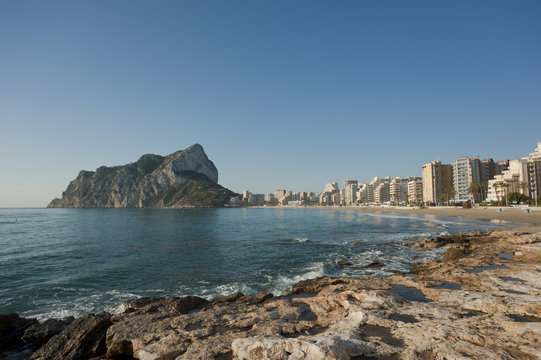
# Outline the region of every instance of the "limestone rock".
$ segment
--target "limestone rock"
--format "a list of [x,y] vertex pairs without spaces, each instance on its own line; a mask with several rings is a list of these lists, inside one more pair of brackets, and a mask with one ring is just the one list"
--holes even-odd
[[22,336],[22,340],[26,343],[32,343],[37,346],[41,346],[48,342],[52,337],[58,334],[62,331],[71,323],[75,320],[72,316],[64,319],[49,319],[41,323],[36,323],[27,328]]
[[47,207],[133,207],[137,208],[146,207],[217,207],[228,203],[231,197],[237,195],[217,184],[218,178],[218,172],[213,162],[209,160],[200,144],[195,144],[184,150],[178,151],[165,157],[151,154],[144,155],[136,162],[122,166],[110,167],[101,166],[95,171],[81,171],[76,179],[72,181],[64,192],[61,199],[54,199]]
[[36,352],[32,355],[32,359],[36,360],[57,359],[72,360],[79,359],[86,359],[99,356],[106,352],[105,341],[105,334],[111,323],[110,315],[106,313],[101,313],[96,315],[92,314],[83,316],[75,320],[60,333],[52,338]]
[[187,313],[209,303],[206,299],[194,296],[187,296],[185,297],[177,297],[155,298],[144,297],[128,301],[123,304],[122,307],[126,313],[136,312],[138,314],[146,314],[158,312],[179,313]]
[[19,317],[16,313],[12,313],[10,314],[0,315],[0,354],[7,350],[16,348],[23,345],[22,337],[26,329],[31,326],[38,323],[36,319],[27,319]]

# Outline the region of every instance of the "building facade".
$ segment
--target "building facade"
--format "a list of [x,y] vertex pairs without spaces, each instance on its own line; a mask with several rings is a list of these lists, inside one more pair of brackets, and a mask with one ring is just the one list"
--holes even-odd
[[391,180],[389,184],[389,200],[391,204],[396,205],[400,205],[405,204],[408,198],[408,179],[404,178],[396,177]]
[[477,158],[473,158],[466,156],[454,160],[453,165],[453,185],[455,192],[455,201],[460,201],[464,202],[469,201],[473,198],[468,192],[471,183],[481,181],[481,161]]
[[374,191],[374,203],[379,204],[383,204],[389,202],[390,200],[389,186],[390,182],[383,182],[376,186],[376,187]]
[[489,180],[487,201],[500,201],[505,198],[508,194],[516,192],[529,197],[534,200],[539,198],[541,190],[541,142],[538,142],[537,147],[534,152],[525,157],[516,160],[506,161],[507,169],[503,171],[501,175],[495,175],[494,180]]
[[453,200],[448,198],[450,193],[453,189],[453,166],[449,164],[442,164],[439,160],[422,165],[423,201],[425,203],[436,203],[444,200]]
[[421,178],[415,178],[417,179],[413,179],[408,182],[408,199],[409,203],[413,204],[417,204],[422,202],[423,200],[423,182]]
[[356,199],[358,186],[358,180],[344,180],[344,197],[343,201],[345,206],[350,206],[355,204],[356,203]]

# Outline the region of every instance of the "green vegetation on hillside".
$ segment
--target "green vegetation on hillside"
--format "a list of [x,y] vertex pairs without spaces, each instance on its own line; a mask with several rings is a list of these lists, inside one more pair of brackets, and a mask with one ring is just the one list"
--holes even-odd
[[191,178],[188,181],[175,188],[170,189],[162,198],[164,207],[181,207],[185,206],[204,207],[220,207],[228,203],[231,197],[239,195],[213,182],[205,176],[194,172],[184,173]]

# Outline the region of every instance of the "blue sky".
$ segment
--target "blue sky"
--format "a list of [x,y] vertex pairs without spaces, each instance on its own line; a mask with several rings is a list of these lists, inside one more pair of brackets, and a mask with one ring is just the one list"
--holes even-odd
[[81,169],[93,170],[102,165],[117,165],[135,161],[143,153],[167,154],[200,142],[219,170],[220,184],[237,191],[270,192],[282,187],[296,191],[321,191],[326,182],[351,178],[368,181],[375,176],[420,176],[422,163],[439,158],[446,163],[463,155],[511,159],[531,153],[541,139],[541,1],[532,1],[166,1],[0,1],[0,206],[43,206],[59,195]]

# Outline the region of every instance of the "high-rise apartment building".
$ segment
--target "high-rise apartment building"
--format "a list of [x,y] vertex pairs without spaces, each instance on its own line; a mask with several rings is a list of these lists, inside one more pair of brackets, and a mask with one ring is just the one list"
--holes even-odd
[[534,152],[529,154],[528,159],[528,182],[527,186],[528,194],[531,198],[536,200],[540,198],[541,194],[541,142],[537,142],[537,147]]
[[515,192],[521,193],[534,199],[539,197],[541,190],[541,142],[538,142],[538,146],[535,151],[527,156],[520,159],[503,162],[508,167],[501,175],[495,175],[494,180],[489,180],[487,201],[498,201],[502,199],[508,194]]
[[390,182],[383,182],[376,186],[374,190],[374,202],[377,204],[382,204],[390,201],[389,186]]
[[496,167],[495,163],[492,158],[487,158],[489,159],[484,159],[480,160],[480,182],[489,182],[487,181],[493,179],[496,174]]
[[477,158],[473,158],[466,156],[454,160],[453,165],[453,185],[455,192],[455,200],[464,202],[472,199],[468,192],[471,182],[481,182],[481,161]]
[[278,203],[278,204],[282,205],[284,202],[287,203],[286,196],[287,191],[284,189],[279,189],[274,191],[276,192],[274,193],[276,200]]
[[494,176],[503,174],[503,170],[504,171],[509,169],[509,160],[501,160],[503,161],[499,161],[495,162],[495,172]]
[[423,202],[428,203],[435,203],[446,197],[453,187],[453,166],[449,164],[442,164],[439,160],[422,165],[423,198]]
[[408,200],[409,202],[414,204],[419,203],[423,201],[423,182],[421,178],[413,178],[415,179],[411,179],[408,183]]
[[327,183],[324,188],[323,192],[333,193],[335,192],[339,192],[340,190],[337,182],[333,182],[331,183]]
[[404,204],[406,202],[408,193],[408,179],[397,177],[391,180],[389,184],[389,201],[394,205]]
[[367,190],[367,184],[361,183],[359,183],[356,197],[358,198],[356,200],[357,204],[366,204],[367,202],[367,198],[366,194]]
[[340,190],[337,182],[333,182],[325,185],[324,190],[319,196],[319,203],[329,205],[329,204],[338,205],[341,203],[341,199]]
[[[363,192],[364,193],[360,194],[364,199],[363,203],[376,203],[375,195],[375,191],[377,187],[381,184],[385,182],[389,183],[391,179],[388,177],[382,178],[378,177],[374,177],[370,183],[368,184],[363,184],[362,188]],[[387,188],[387,193],[388,191],[388,186]],[[388,193],[386,197],[388,198]]]
[[358,180],[344,180],[344,206],[348,206],[352,205],[356,203],[356,198],[358,186]]

